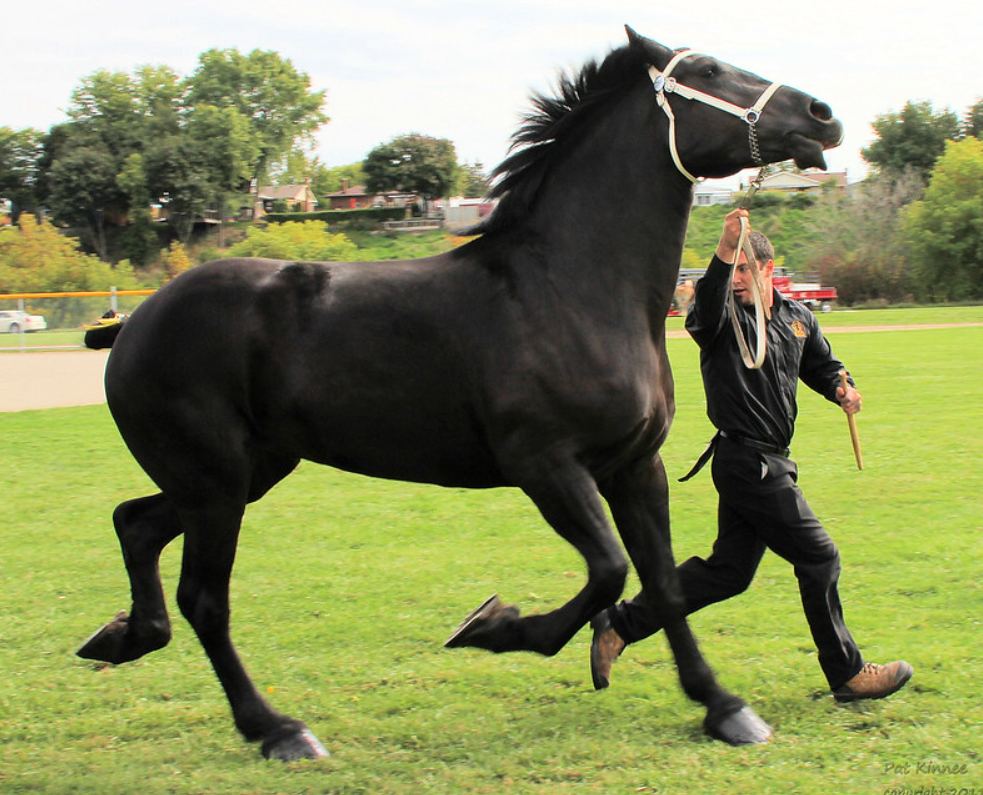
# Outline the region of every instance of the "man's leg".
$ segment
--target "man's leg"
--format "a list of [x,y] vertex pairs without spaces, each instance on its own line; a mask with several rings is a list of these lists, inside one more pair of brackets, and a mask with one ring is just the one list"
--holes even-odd
[[863,667],[863,657],[845,622],[838,591],[838,581],[841,568],[840,557],[835,544],[809,506],[796,483],[797,470],[793,461],[777,456],[764,456],[761,481],[752,500],[742,491],[721,496],[721,501],[729,504],[757,529],[758,536],[769,548],[792,564],[798,582],[803,609],[818,651],[820,664],[831,687],[835,689],[859,673]]
[[[681,588],[686,601],[686,615],[742,592],[750,585],[765,549],[764,544],[754,536],[753,528],[732,511],[722,505],[718,507],[718,535],[709,558],[692,557],[677,567]],[[643,639],[662,629],[660,617],[651,596],[643,589],[638,595],[611,608],[593,619],[591,623],[594,630],[590,655],[592,678],[595,690],[609,687],[611,667],[626,645]]]
[[[686,615],[692,614],[706,606],[729,598],[745,591],[752,581],[766,546],[754,535],[753,528],[722,503],[718,508],[718,536],[714,543],[711,555],[705,559],[694,556],[680,564],[677,569],[686,603]],[[638,595],[609,609],[608,614],[612,626],[626,643],[635,643],[662,629],[648,594],[643,589]]]

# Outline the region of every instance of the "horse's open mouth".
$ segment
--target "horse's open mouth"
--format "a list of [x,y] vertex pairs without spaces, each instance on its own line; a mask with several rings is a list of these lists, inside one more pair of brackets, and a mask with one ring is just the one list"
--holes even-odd
[[787,137],[791,156],[796,166],[801,169],[813,167],[826,170],[827,166],[823,152],[838,145],[839,141],[828,143],[808,137],[799,133],[790,133]]

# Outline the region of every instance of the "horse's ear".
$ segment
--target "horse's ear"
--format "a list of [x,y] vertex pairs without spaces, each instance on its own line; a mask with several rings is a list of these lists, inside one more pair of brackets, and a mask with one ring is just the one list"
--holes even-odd
[[625,27],[629,42],[629,47],[643,56],[647,63],[661,69],[665,67],[675,54],[673,50],[636,33],[630,26],[626,25]]

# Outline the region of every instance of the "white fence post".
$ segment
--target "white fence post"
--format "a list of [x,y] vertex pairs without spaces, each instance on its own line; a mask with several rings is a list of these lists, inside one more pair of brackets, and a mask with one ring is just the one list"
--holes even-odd
[[[19,333],[21,352],[26,354],[26,336],[25,323],[21,321]],[[18,308],[20,312],[25,312],[25,306],[24,299],[21,297],[18,301]]]

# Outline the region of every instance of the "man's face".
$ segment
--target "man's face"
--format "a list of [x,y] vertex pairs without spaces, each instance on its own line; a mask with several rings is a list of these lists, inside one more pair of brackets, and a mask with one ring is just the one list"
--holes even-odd
[[[754,304],[751,267],[748,263],[746,255],[742,252],[734,273],[732,288],[736,300],[747,307]],[[765,290],[766,299],[770,294],[772,287],[773,261],[769,260],[760,270],[761,275]]]

